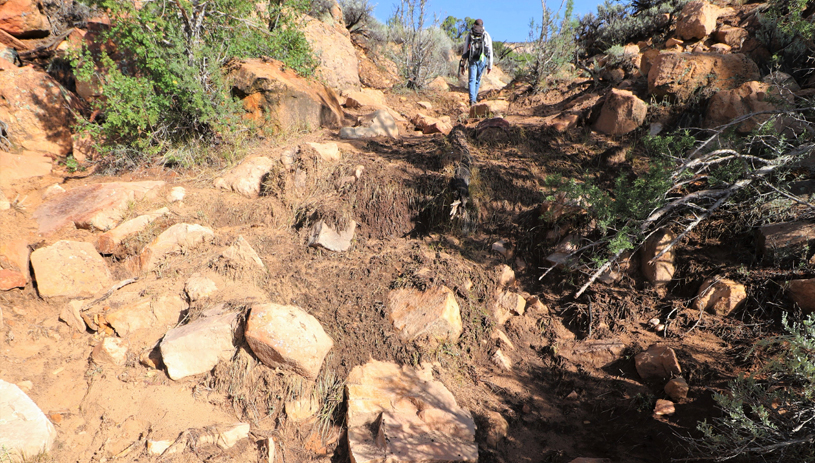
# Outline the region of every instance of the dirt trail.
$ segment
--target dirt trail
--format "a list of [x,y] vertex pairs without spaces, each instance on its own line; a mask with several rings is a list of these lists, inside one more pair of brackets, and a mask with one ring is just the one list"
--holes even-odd
[[[662,315],[671,303],[644,286],[639,276],[626,276],[613,286],[599,286],[593,295],[596,324],[590,339],[620,341],[627,347],[618,360],[600,369],[587,358],[561,355],[586,337],[587,306],[570,300],[574,279],[560,270],[539,281],[546,245],[535,225],[547,173],[575,174],[603,167],[601,155],[618,144],[589,132],[567,135],[534,128],[535,109],[513,118],[530,123],[521,136],[502,144],[472,142],[474,164],[471,194],[478,213],[473,230],[465,234],[444,216],[443,202],[455,163],[445,137],[407,134],[400,139],[341,144],[343,159],[335,165],[314,167],[305,193],[291,193],[284,174],[266,181],[263,196],[255,200],[212,188],[213,171],[190,172],[154,169],[117,176],[65,180],[63,188],[113,180],[158,179],[187,189],[184,202],[168,204],[162,199],[134,203],[129,214],[133,216],[168,205],[172,214],[128,244],[128,253],[108,261],[116,280],[133,277],[126,260],[161,231],[176,223],[196,223],[214,228],[216,241],[172,256],[123,292],[183,295],[183,282],[195,272],[212,278],[221,290],[214,300],[191,305],[191,313],[223,300],[239,306],[255,298],[301,306],[320,321],[335,342],[320,379],[341,382],[352,368],[372,358],[407,364],[431,363],[437,376],[476,417],[481,462],[564,462],[581,455],[630,462],[666,462],[681,454],[676,435],[691,433],[698,420],[713,413],[711,394],[730,375],[728,351],[738,336],[726,340],[705,329],[667,342],[678,349],[692,393],[672,417],[653,417],[653,400],[664,397],[660,384],[642,383],[633,367],[632,355],[664,339],[645,324],[650,318]],[[30,284],[25,290],[0,293],[3,316],[0,377],[12,383],[30,385],[29,395],[58,427],[58,446],[46,458],[58,462],[147,461],[260,461],[265,450],[247,441],[225,451],[209,444],[180,455],[150,456],[142,445],[147,440],[173,440],[187,430],[244,420],[252,422],[252,442],[275,436],[286,461],[347,461],[340,407],[327,428],[317,421],[290,423],[280,409],[281,398],[291,393],[291,378],[257,367],[246,349],[210,374],[177,381],[139,363],[139,356],[149,353],[168,327],[152,326],[124,337],[130,351],[126,366],[96,365],[89,355],[105,333],[74,333],[57,318],[65,301],[42,301]],[[393,332],[384,307],[390,288],[444,285],[454,290],[461,306],[465,330],[459,343],[428,350],[402,342]],[[538,296],[545,304],[510,320],[504,328],[515,349],[503,348],[514,367],[507,372],[490,360],[501,345],[493,336],[497,327],[490,309],[497,286],[494,267],[505,262],[515,269],[519,292]],[[360,223],[352,248],[343,254],[306,248],[308,228],[318,217],[339,221],[351,216]],[[17,235],[37,235],[31,215],[41,201],[41,192],[55,179],[47,177],[24,187],[30,199],[27,208],[5,214],[0,240]],[[219,251],[242,235],[259,254],[269,271],[265,274],[221,264]],[[38,248],[65,239],[94,243],[97,232],[67,229],[35,241]],[[432,96],[436,115],[461,117],[458,94]],[[489,445],[490,412],[498,412],[510,423],[506,438]],[[389,105],[405,113],[415,112],[416,95],[390,97]],[[304,140],[288,140],[285,146],[267,143],[254,151],[273,155]],[[490,250],[498,239],[508,240],[512,252],[505,257]],[[365,167],[361,180],[349,187],[341,182],[360,165]],[[309,135],[306,140],[339,141],[326,131]]]

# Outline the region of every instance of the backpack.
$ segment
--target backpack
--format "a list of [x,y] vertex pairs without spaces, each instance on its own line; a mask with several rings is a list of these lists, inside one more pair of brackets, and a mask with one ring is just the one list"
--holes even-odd
[[469,63],[473,63],[481,61],[485,52],[484,35],[484,28],[480,26],[474,26],[471,31],[470,36],[470,41],[468,55],[468,59]]

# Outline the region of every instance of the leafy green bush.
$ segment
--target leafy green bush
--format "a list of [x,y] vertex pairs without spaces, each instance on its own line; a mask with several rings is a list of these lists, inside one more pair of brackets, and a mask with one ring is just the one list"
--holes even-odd
[[468,17],[461,19],[449,16],[441,23],[440,27],[450,38],[453,42],[459,42],[464,40],[467,34],[472,27],[475,21],[475,19]]
[[577,30],[577,36],[581,47],[590,55],[601,53],[615,45],[622,45],[655,36],[660,30],[667,30],[669,23],[661,20],[662,16],[666,14],[674,15],[690,0],[664,0],[651,2],[635,2],[630,4],[615,0],[605,0],[604,4],[598,5],[596,13],[590,13],[580,18]]
[[698,429],[703,435],[699,439],[687,439],[694,453],[710,457],[716,461],[730,460],[738,456],[760,457],[761,461],[787,462],[802,462],[815,460],[815,315],[811,315],[801,323],[788,323],[786,314],[783,319],[785,334],[771,339],[758,342],[753,350],[769,360],[756,371],[748,375],[742,374],[730,383],[729,393],[716,393],[714,399],[723,412],[722,416],[699,424]]
[[253,0],[226,0],[162,2],[145,2],[140,10],[130,3],[117,0],[98,0],[96,5],[116,20],[102,38],[116,44],[114,57],[104,52],[94,54],[87,50],[72,58],[78,81],[99,82],[102,96],[93,103],[103,114],[98,124],[86,122],[83,127],[104,140],[103,152],[119,151],[117,147],[128,147],[151,155],[165,150],[173,144],[205,139],[226,139],[240,128],[240,105],[233,99],[221,68],[230,59],[268,56],[282,61],[304,75],[309,75],[316,65],[305,36],[294,27],[299,14],[305,11],[308,2],[290,0],[270,2],[268,10],[258,12]]
[[807,70],[812,66],[804,65],[814,46],[813,41],[815,37],[815,25],[808,19],[803,17],[809,3],[807,0],[771,0],[767,9],[758,14],[760,27],[755,36],[761,41],[775,54],[774,59],[788,71],[793,72]]

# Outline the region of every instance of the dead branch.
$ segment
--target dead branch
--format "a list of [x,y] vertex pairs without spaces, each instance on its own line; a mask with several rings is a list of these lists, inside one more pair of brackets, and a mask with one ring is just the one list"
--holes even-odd
[[115,292],[123,287],[138,281],[139,277],[136,277],[128,279],[119,282],[109,289],[105,294],[89,303],[84,305],[80,308],[80,312],[84,312],[86,311],[98,303],[102,302],[108,298]]

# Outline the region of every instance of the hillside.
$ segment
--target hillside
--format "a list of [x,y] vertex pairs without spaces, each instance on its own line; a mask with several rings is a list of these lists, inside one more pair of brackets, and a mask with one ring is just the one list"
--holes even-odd
[[[544,36],[533,45],[512,44],[482,83],[478,104],[471,106],[454,39],[353,21],[350,2],[311,2],[312,10],[237,2],[232,16],[221,14],[226,2],[139,3],[6,0],[0,11],[0,462],[526,462],[813,461],[813,327],[807,317],[815,308],[813,80],[801,60],[812,56],[812,39],[802,32],[767,37],[769,18],[794,28],[813,18],[806,5],[769,3],[656,2],[616,16],[583,18],[573,35]],[[412,43],[436,43],[424,66],[402,66]]]

